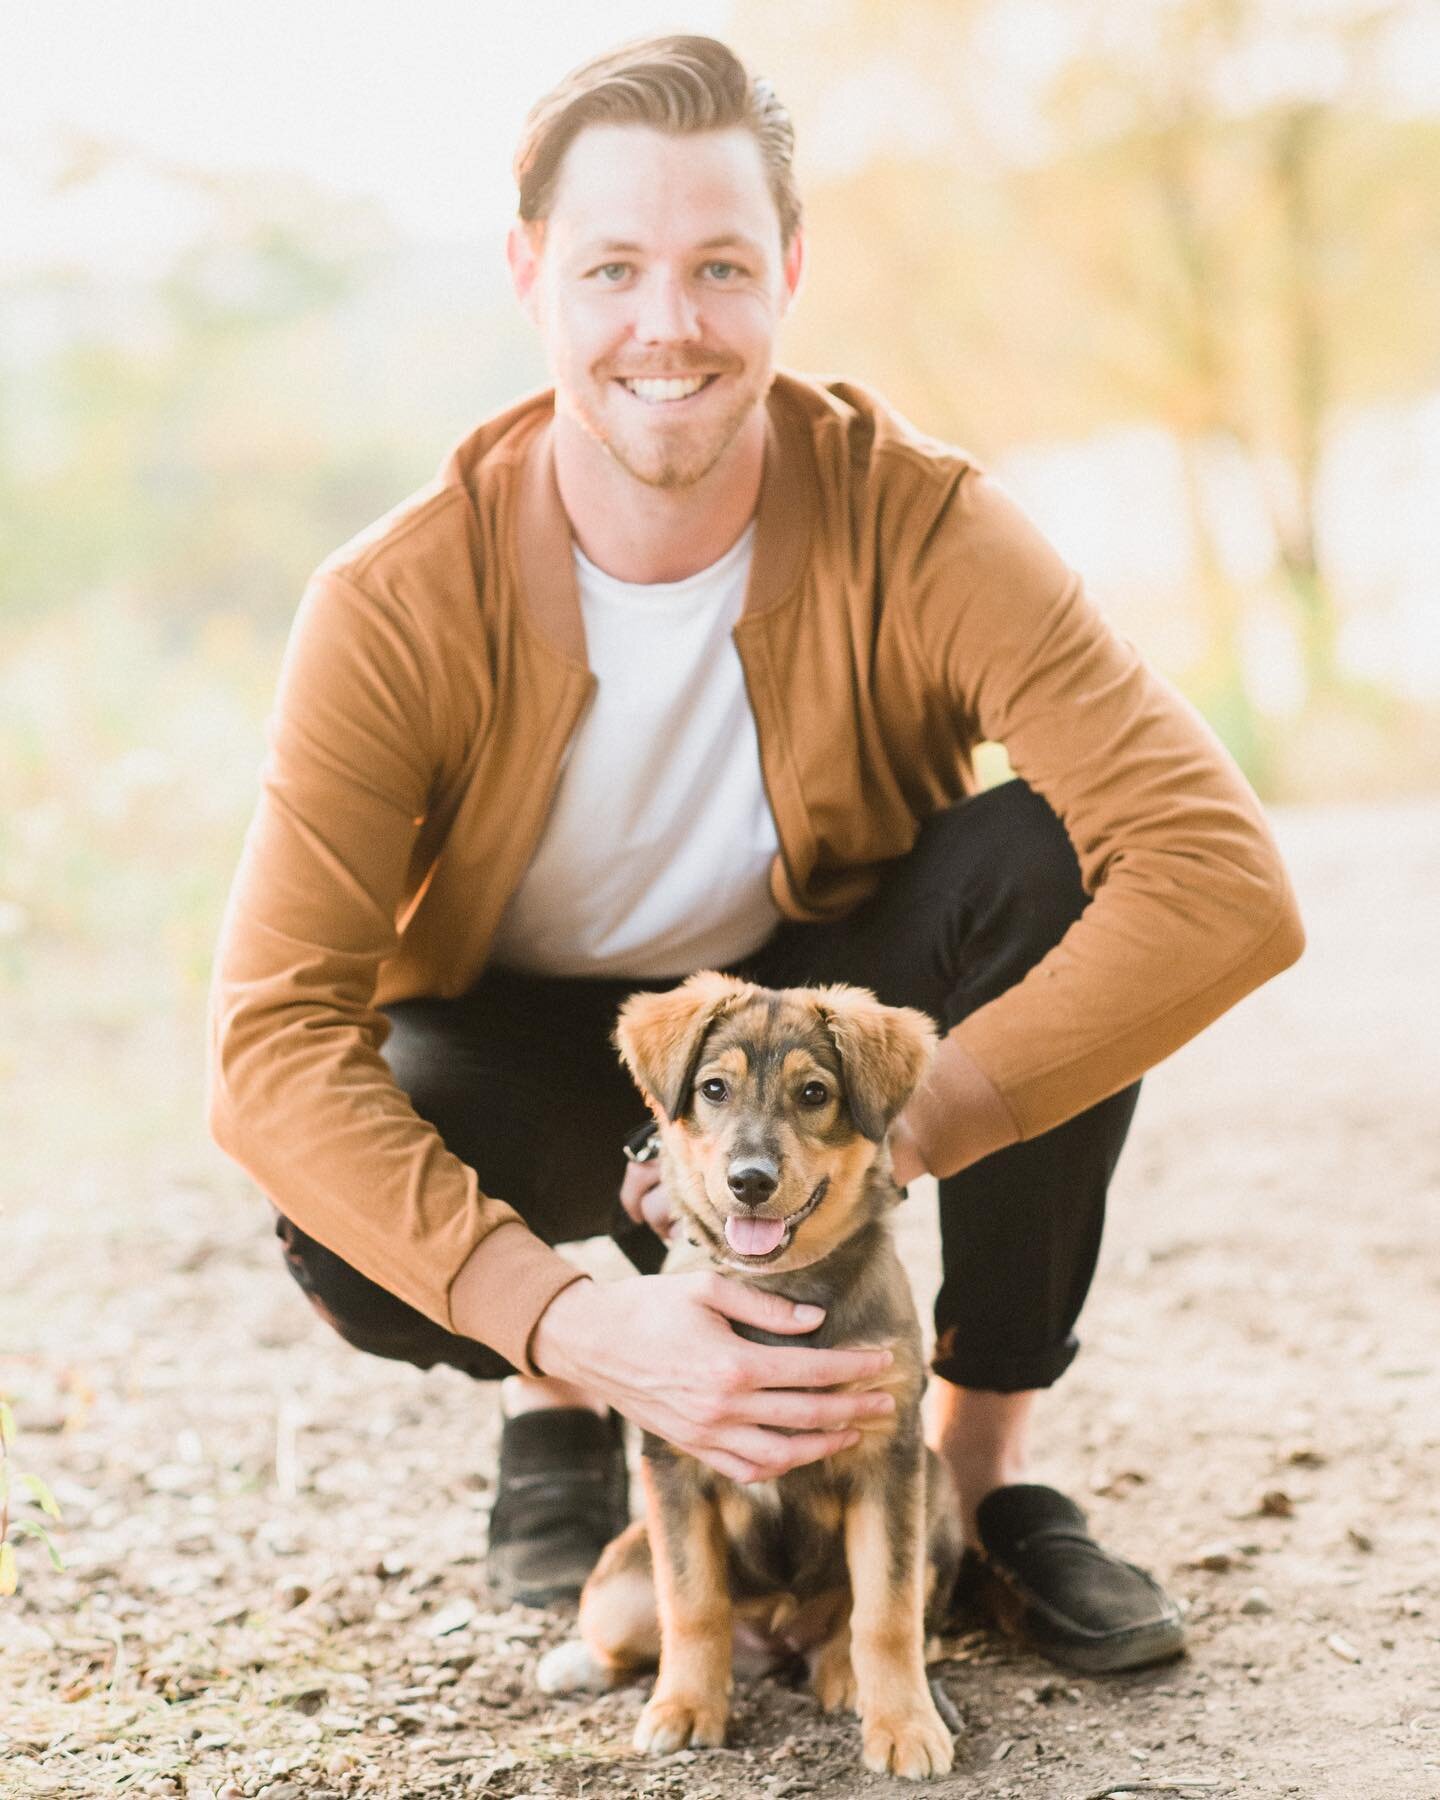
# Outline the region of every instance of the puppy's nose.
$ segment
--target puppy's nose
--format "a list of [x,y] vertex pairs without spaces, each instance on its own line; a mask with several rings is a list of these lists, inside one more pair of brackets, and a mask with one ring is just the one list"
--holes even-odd
[[765,1157],[754,1157],[731,1164],[726,1180],[732,1192],[743,1205],[757,1207],[769,1199],[778,1186],[779,1172],[774,1162]]

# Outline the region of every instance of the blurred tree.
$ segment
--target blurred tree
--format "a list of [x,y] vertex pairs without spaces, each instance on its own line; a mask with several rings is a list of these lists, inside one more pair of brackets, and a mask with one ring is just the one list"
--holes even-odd
[[304,466],[311,439],[289,389],[256,390],[253,354],[258,341],[298,343],[354,292],[385,251],[384,227],[367,206],[337,202],[294,179],[214,176],[150,163],[127,149],[90,142],[55,166],[49,182],[56,204],[83,204],[88,194],[133,208],[137,223],[169,211],[190,221],[177,246],[148,259],[118,256],[112,269],[56,264],[13,275],[0,290],[7,341],[31,346],[0,361],[5,429],[0,450],[0,604],[11,619],[39,614],[102,587],[128,586],[179,621],[254,592],[267,580],[293,606],[293,570],[321,490],[335,473]]
[[1294,613],[1308,687],[1315,694],[1336,686],[1337,610],[1322,562],[1316,511],[1326,428],[1341,405],[1422,392],[1440,376],[1440,216],[1423,199],[1440,188],[1440,118],[1403,118],[1387,110],[1375,69],[1388,36],[1412,8],[1401,4],[1300,6],[1292,0],[1174,0],[1116,17],[1086,0],[1079,46],[1048,95],[1048,114],[1067,153],[1018,182],[1024,213],[1076,275],[1079,301],[1098,315],[1097,354],[1077,377],[1098,415],[1110,382],[1141,412],[1168,425],[1182,448],[1210,650],[1203,685],[1242,735],[1252,731],[1240,668],[1238,599],[1217,551],[1214,528],[1223,505],[1216,476],[1239,462],[1262,499]]
[[[1325,428],[1340,405],[1424,392],[1440,375],[1440,210],[1440,117],[1402,117],[1388,103],[1375,71],[1389,34],[1414,6],[1341,0],[1322,8],[1292,0],[946,0],[849,0],[826,6],[821,30],[805,4],[782,13],[741,1],[736,36],[759,66],[786,71],[778,84],[796,111],[814,251],[808,296],[788,341],[799,362],[832,361],[838,343],[900,404],[935,430],[986,450],[1133,421],[1161,421],[1181,447],[1209,651],[1195,684],[1234,747],[1253,768],[1259,741],[1240,669],[1240,599],[1222,556],[1223,477],[1239,468],[1263,497],[1312,692],[1335,684],[1336,614],[1315,519]],[[867,70],[880,117],[867,118],[855,81]]]
[[[498,292],[447,257],[399,240],[373,205],[323,191],[293,175],[212,174],[155,163],[126,148],[88,141],[53,160],[48,176],[52,208],[83,207],[80,229],[98,233],[106,213],[122,215],[156,241],[97,252],[15,272],[0,281],[0,614],[12,621],[32,619],[104,589],[126,589],[183,635],[226,610],[278,629],[292,614],[301,580],[318,558],[432,473],[446,444],[482,407],[467,396],[492,360],[526,367],[502,324],[485,329]],[[168,233],[153,230],[154,219],[175,221]]]

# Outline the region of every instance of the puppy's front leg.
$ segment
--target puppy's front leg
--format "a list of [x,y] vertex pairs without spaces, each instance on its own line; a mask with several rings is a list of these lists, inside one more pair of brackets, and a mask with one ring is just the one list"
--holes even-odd
[[846,1555],[852,1589],[851,1650],[866,1767],[916,1780],[948,1772],[953,1762],[953,1739],[934,1706],[924,1670],[925,1513],[922,1450],[894,1442],[870,1462],[845,1510]]
[[732,1622],[724,1539],[717,1506],[701,1490],[694,1465],[677,1458],[658,1465],[647,1456],[642,1463],[647,1525],[653,1558],[661,1640],[660,1664],[654,1691],[642,1713],[633,1739],[637,1751],[663,1755],[690,1744],[716,1746],[724,1742],[731,1682]]

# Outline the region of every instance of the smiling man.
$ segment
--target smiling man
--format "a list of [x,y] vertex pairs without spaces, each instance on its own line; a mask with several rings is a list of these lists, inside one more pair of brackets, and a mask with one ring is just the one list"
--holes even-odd
[[[852,981],[936,1018],[945,1036],[930,1079],[887,1132],[897,1180],[939,1175],[943,1279],[936,1305],[936,1440],[962,1495],[972,1598],[1008,1595],[1032,1644],[1071,1667],[1129,1668],[1180,1648],[1179,1613],[1149,1576],[1095,1544],[1071,1500],[1023,1478],[1032,1401],[1068,1367],[1139,1075],[1300,953],[1296,906],[1256,799],[1204,724],[1089,604],[1078,579],[970,457],[921,435],[862,387],[775,373],[775,337],[800,281],[802,242],[788,119],[771,90],[713,39],[675,36],[630,46],[577,71],[533,109],[516,162],[521,205],[508,250],[516,292],[544,341],[554,385],[481,424],[427,489],[326,561],[311,583],[286,656],[263,792],[227,913],[214,990],[212,1128],[272,1197],[290,1270],[325,1318],[362,1350],[507,1381],[489,1572],[503,1593],[541,1603],[571,1596],[626,1511],[622,1416],[744,1482],[837,1452],[887,1398],[841,1388],[878,1372],[884,1353],[817,1349],[804,1310],[716,1275],[588,1281],[552,1246],[608,1229],[617,1209],[665,1229],[666,1202],[650,1171],[620,1161],[637,1103],[608,1039],[621,999],[710,967],[776,986]],[[1004,742],[1019,779],[977,794],[972,751],[984,739]],[[796,1338],[766,1347],[735,1334],[732,1319]]]
[[[543,222],[513,232],[509,245],[515,283],[550,350],[563,464],[586,454],[568,436],[577,425],[604,454],[594,459],[597,476],[625,494],[635,480],[673,496],[704,484],[704,492],[758,479],[776,328],[800,276],[799,232],[782,246],[755,139],[735,130],[680,137],[641,125],[592,125],[582,155],[567,159]],[[622,235],[594,226],[605,220],[623,222]]]

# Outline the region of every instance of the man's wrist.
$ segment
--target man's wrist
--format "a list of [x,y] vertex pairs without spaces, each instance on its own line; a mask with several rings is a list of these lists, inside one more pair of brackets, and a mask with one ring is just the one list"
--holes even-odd
[[530,1336],[530,1361],[543,1376],[564,1378],[573,1371],[569,1355],[570,1333],[568,1327],[575,1314],[577,1300],[583,1308],[584,1290],[593,1285],[589,1277],[584,1277],[559,1291],[550,1301],[537,1319]]
[[473,1248],[452,1281],[449,1290],[449,1329],[496,1350],[525,1374],[535,1373],[531,1363],[532,1340],[538,1317],[557,1294],[583,1277],[583,1272],[542,1241],[520,1219],[504,1220],[486,1234]]
[[902,1114],[891,1126],[889,1140],[892,1173],[898,1186],[905,1187],[929,1173],[913,1132]]
[[904,1111],[905,1125],[923,1168],[940,1177],[948,1176],[1019,1140],[1020,1134],[1010,1110],[995,1086],[952,1035],[945,1038],[926,1078]]

